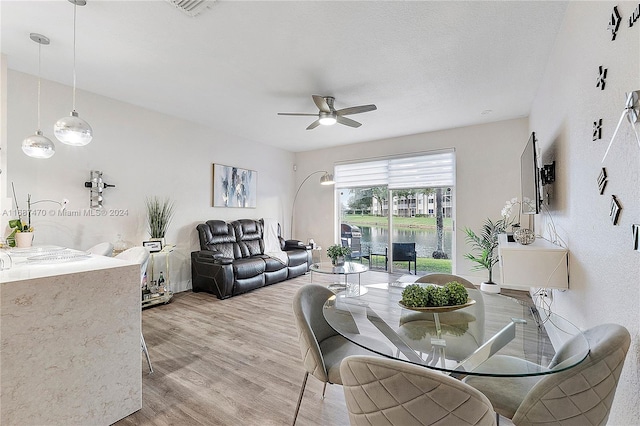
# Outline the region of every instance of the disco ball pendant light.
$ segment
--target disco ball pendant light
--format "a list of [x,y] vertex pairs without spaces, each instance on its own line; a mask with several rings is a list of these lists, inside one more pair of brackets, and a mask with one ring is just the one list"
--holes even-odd
[[74,146],[84,146],[91,142],[93,135],[93,131],[91,127],[86,121],[79,117],[75,109],[76,97],[76,14],[77,6],[82,6],[86,5],[86,0],[67,0],[74,4],[73,37],[73,109],[70,116],[64,117],[58,120],[54,126],[54,133],[57,139],[63,143]]
[[40,114],[41,77],[41,56],[40,54],[42,45],[47,45],[51,42],[47,37],[36,33],[31,33],[29,38],[38,44],[38,78],[37,101],[37,131],[32,135],[24,139],[22,143],[22,151],[28,156],[35,158],[49,158],[55,154],[55,147],[52,141],[42,134],[40,123],[41,125]]

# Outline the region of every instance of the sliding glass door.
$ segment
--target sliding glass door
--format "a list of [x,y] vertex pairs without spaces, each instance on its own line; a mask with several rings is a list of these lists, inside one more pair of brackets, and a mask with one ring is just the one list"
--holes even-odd
[[434,272],[450,273],[452,269],[454,230],[454,151],[447,151],[404,158],[394,158],[335,166],[335,171],[338,196],[339,233],[342,245],[351,247],[353,260],[368,263],[372,268],[400,273],[409,273],[421,275]]

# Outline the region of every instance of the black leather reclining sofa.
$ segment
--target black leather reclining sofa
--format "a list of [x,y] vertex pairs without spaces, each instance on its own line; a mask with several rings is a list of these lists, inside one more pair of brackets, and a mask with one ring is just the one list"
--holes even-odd
[[210,220],[197,226],[201,251],[191,252],[192,286],[194,292],[206,292],[214,294],[219,298],[223,299],[265,286],[286,280],[307,273],[312,261],[311,251],[303,244],[295,240],[286,241],[279,237],[280,247],[288,255],[285,263],[264,253],[264,226],[262,221],[242,219],[227,223],[219,220]]

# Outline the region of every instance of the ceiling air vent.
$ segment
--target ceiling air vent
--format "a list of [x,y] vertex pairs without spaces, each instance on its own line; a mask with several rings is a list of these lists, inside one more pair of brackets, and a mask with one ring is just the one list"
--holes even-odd
[[165,0],[169,3],[189,16],[194,17],[196,16],[206,9],[210,7],[214,0]]

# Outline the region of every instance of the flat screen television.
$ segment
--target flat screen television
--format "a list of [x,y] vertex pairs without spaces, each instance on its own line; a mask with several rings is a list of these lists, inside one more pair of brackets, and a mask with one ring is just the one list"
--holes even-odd
[[541,205],[541,191],[540,172],[538,164],[538,160],[537,141],[535,137],[535,133],[532,133],[524,150],[521,156],[521,191],[522,199],[521,208],[523,214],[539,214]]

